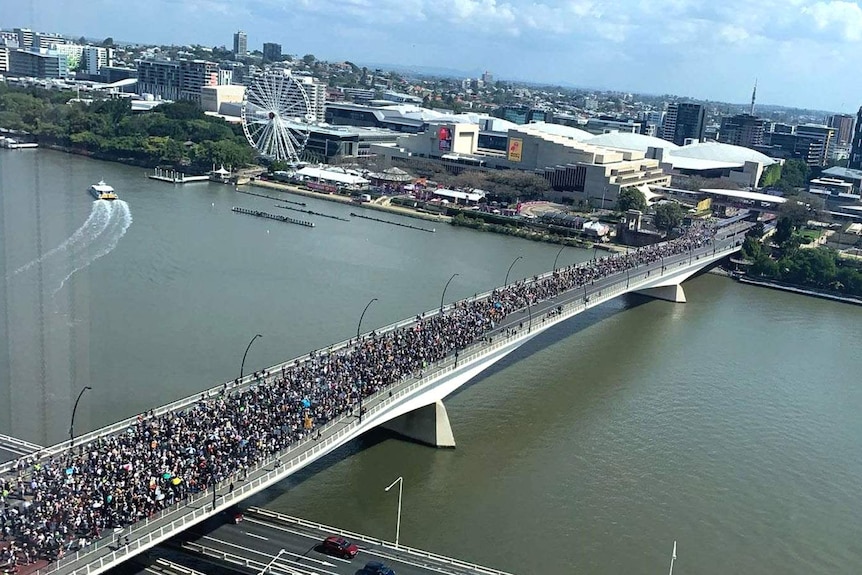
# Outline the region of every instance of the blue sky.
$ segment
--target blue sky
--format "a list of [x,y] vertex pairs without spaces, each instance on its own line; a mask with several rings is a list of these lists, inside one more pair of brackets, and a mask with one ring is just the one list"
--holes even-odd
[[217,45],[231,45],[233,31],[246,30],[250,48],[260,49],[264,41],[280,42],[286,53],[313,54],[323,59],[491,71],[495,77],[658,94],[666,93],[740,103],[749,100],[753,81],[758,78],[758,102],[855,113],[862,102],[862,77],[857,73],[862,37],[862,9],[857,1],[837,0],[380,0],[147,0],[136,2],[105,0],[0,0],[0,28],[23,26],[42,31],[139,42]]

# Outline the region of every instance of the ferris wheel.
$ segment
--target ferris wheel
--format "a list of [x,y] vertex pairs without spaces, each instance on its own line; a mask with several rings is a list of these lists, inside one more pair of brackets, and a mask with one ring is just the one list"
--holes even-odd
[[315,119],[311,113],[308,96],[301,82],[288,71],[274,70],[256,75],[246,90],[242,105],[241,114],[244,132],[249,142],[261,155],[273,160],[296,162],[305,146],[309,136],[309,124]]

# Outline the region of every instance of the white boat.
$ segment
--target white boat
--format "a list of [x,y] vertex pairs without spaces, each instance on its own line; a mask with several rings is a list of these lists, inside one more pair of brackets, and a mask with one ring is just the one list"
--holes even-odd
[[108,185],[101,179],[97,184],[92,185],[89,190],[91,194],[97,200],[116,200],[118,197],[112,186]]

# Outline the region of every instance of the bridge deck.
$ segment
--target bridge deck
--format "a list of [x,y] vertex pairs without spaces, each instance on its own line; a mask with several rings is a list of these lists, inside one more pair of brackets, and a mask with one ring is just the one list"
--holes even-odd
[[[432,394],[443,397],[531,338],[554,325],[621,294],[661,285],[678,277],[680,282],[697,270],[739,249],[741,228],[726,232],[711,245],[664,258],[655,262],[619,272],[509,315],[489,336],[460,351],[458,359],[451,355],[423,372],[401,380],[390,387],[366,398],[364,404],[367,411],[361,422],[350,414],[344,414],[320,427],[318,439],[309,437],[251,468],[246,479],[230,491],[225,481],[214,489],[191,495],[187,500],[169,507],[123,531],[130,537],[130,544],[118,548],[113,537],[104,537],[84,549],[60,559],[41,571],[45,573],[99,573],[228,507],[270,486],[370,429],[417,407]],[[203,398],[216,396],[228,390],[226,384],[193,397],[178,401],[156,410],[156,414],[188,407]],[[124,430],[135,422],[134,417],[76,439],[81,443]],[[46,453],[61,453],[70,447],[68,441],[39,452],[41,458]],[[243,389],[257,382],[248,376],[239,386]],[[411,319],[388,328],[411,325]],[[269,373],[277,373],[281,366],[275,366]]]

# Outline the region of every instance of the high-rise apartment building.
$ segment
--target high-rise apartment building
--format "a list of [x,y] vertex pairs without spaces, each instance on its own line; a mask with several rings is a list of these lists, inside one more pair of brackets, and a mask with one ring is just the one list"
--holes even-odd
[[193,60],[181,59],[177,61],[165,60],[143,59],[137,61],[138,75],[138,88],[140,93],[148,93],[166,100],[189,100],[200,103],[201,99],[201,89],[206,86],[218,86],[219,69],[216,63],[203,60]]
[[156,97],[166,100],[178,100],[180,93],[180,64],[176,61],[147,59],[137,60],[138,82],[138,89],[140,94],[151,94]]
[[837,114],[829,116],[827,124],[830,127],[835,128],[836,131],[835,138],[836,145],[843,146],[850,144],[853,137],[854,125],[854,119],[852,115],[844,114]]
[[180,99],[194,101],[200,104],[201,94],[201,89],[205,86],[214,86],[218,85],[218,66],[216,63],[204,60],[190,60],[182,59],[180,62]]
[[703,140],[704,130],[705,110],[701,104],[691,103],[673,103],[668,106],[661,138],[681,146],[691,141],[698,142]]
[[315,122],[325,122],[326,84],[310,76],[302,76],[304,77],[298,78],[306,92],[309,104],[309,113]]
[[825,166],[833,153],[835,145],[835,128],[824,125],[816,124],[802,124],[797,126],[796,131],[797,137],[804,141],[809,141],[809,153],[808,164],[814,166]]
[[68,43],[63,37],[55,34],[35,33],[32,38],[32,49],[50,49],[55,45],[60,45]]
[[824,125],[810,124],[803,124],[796,127],[795,131],[790,133],[775,131],[768,135],[768,146],[761,150],[775,157],[792,158],[801,160],[811,167],[821,167],[826,165],[834,149],[834,139],[835,129]]
[[0,73],[4,73],[8,72],[9,68],[9,55],[10,49],[4,45],[0,45]]
[[750,114],[739,114],[732,116],[722,118],[719,133],[718,141],[724,143],[751,148],[763,145],[766,121]]
[[18,44],[19,48],[24,49],[29,49],[33,47],[34,41],[34,35],[32,30],[24,28],[16,28],[12,31],[17,35]]
[[113,49],[94,46],[85,46],[81,55],[81,69],[91,75],[97,75],[102,68],[108,66],[112,66],[113,62]]
[[275,43],[263,43],[263,57],[265,61],[270,62],[278,62],[282,60],[282,48],[281,44]]
[[855,169],[862,169],[862,107],[860,107],[857,113],[856,121],[853,133],[851,150],[848,167]]
[[239,31],[234,34],[233,39],[233,52],[236,57],[245,57],[247,54],[247,34],[243,31]]

